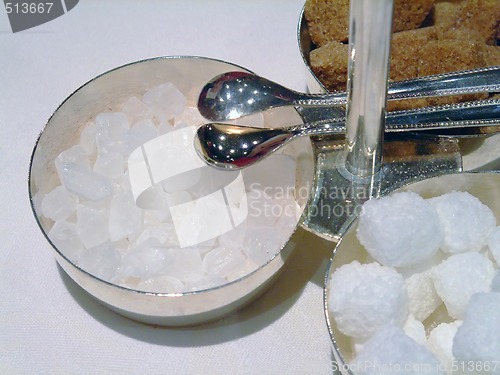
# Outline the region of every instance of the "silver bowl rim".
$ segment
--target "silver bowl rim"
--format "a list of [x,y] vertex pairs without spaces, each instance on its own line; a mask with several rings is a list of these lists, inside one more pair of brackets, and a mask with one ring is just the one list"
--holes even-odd
[[[342,362],[341,366],[347,363],[344,358],[337,344],[336,339],[332,330],[332,324],[328,310],[328,286],[331,273],[331,269],[334,263],[335,256],[344,238],[344,234],[358,223],[359,214],[358,214],[345,229],[344,233],[342,233],[339,241],[335,246],[327,265],[327,271],[324,278],[323,291],[323,308],[327,327],[333,349],[336,355]],[[500,175],[500,171],[489,170],[487,171],[477,171],[458,172],[452,173],[444,173],[441,175],[424,179],[416,180],[410,182],[390,192],[388,195],[406,188],[411,185],[417,183],[427,180],[436,179],[444,176],[457,175],[470,175],[493,174]],[[348,368],[345,369],[349,375],[357,375]]]
[[[32,212],[38,226],[43,235],[55,252],[65,260],[68,264],[92,279],[110,286],[132,293],[143,295],[165,297],[177,297],[207,293],[224,288],[230,285],[237,283],[250,277],[264,268],[276,258],[279,256],[297,230],[302,224],[305,207],[302,211],[301,216],[288,239],[276,252],[268,261],[249,273],[232,281],[210,288],[184,292],[148,292],[125,287],[100,278],[87,271],[76,264],[64,255],[50,239],[42,226],[36,212],[33,197],[31,178],[31,174],[36,150],[45,130],[58,110],[72,97],[83,88],[102,77],[120,69],[146,62],[165,60],[184,59],[205,60],[229,65],[246,71],[252,74],[255,73],[244,67],[219,59],[201,56],[185,55],[174,55],[170,56],[160,56],[149,58],[139,60],[122,65],[106,71],[98,75],[81,85],[63,100],[50,116],[43,126],[36,139],[30,158],[27,181],[28,183],[28,195]],[[311,144],[311,152],[314,158],[314,151]]]

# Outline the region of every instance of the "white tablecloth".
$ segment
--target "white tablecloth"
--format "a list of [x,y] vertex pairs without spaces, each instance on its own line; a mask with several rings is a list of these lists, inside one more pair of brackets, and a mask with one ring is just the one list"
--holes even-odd
[[305,234],[285,272],[267,293],[247,308],[218,322],[194,328],[178,329],[156,328],[131,321],[107,310],[82,291],[57,265],[32,215],[27,192],[28,164],[34,143],[42,127],[53,111],[74,89],[100,73],[132,61],[162,55],[198,55],[221,59],[241,65],[296,90],[305,90],[305,75],[296,40],[296,25],[304,0],[187,0],[153,1],[129,0],[123,1],[81,0],[77,6],[65,15],[38,27],[14,34],[10,28],[5,9],[0,5],[0,171],[1,175],[0,316],[0,374],[86,374],[331,374],[331,351],[322,308],[322,283],[328,256],[333,246]]

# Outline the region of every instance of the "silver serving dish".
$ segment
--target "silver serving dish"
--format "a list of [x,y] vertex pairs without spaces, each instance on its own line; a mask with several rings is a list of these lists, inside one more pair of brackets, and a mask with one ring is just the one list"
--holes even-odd
[[[395,192],[408,191],[416,192],[425,198],[435,197],[453,191],[466,191],[478,198],[493,211],[496,217],[500,218],[500,173],[494,172],[469,172],[465,173],[448,174],[413,183],[396,190]],[[338,267],[356,260],[364,264],[368,254],[356,238],[357,218],[349,227],[336,247],[330,260],[324,286],[324,309],[334,355],[335,359],[342,374],[347,375],[353,375],[347,365],[352,359],[352,348],[349,338],[338,331],[336,324],[328,309],[328,294],[336,292],[329,289],[330,276]],[[438,324],[442,322],[426,322]]]
[[[34,214],[40,228],[50,245],[57,262],[76,283],[98,300],[120,314],[139,321],[153,324],[174,326],[196,324],[218,318],[245,305],[265,290],[277,276],[293,249],[293,241],[289,241],[265,264],[246,276],[218,287],[193,292],[177,293],[149,293],[125,288],[100,279],[71,262],[60,249],[55,247],[47,236],[51,223],[40,215],[36,210],[33,199],[37,191],[47,192],[56,177],[54,159],[62,151],[73,145],[87,121],[99,113],[111,109],[133,95],[143,93],[149,88],[167,81],[174,83],[179,89],[187,91],[193,86],[201,88],[212,77],[223,72],[237,70],[246,71],[244,68],[222,61],[198,57],[161,57],[132,63],[107,72],[91,80],[78,89],[63,102],[48,121],[38,139],[31,158],[29,181],[29,195]],[[295,155],[300,154],[311,162],[297,172],[297,186],[303,189],[311,189],[313,156],[311,143],[309,138],[297,141],[289,151]],[[276,121],[277,127],[286,123],[295,123],[301,119],[293,108],[280,109],[274,115],[282,121]],[[303,194],[299,203],[302,208],[306,206],[309,195]],[[195,107],[197,95],[192,95],[193,103],[187,103]]]

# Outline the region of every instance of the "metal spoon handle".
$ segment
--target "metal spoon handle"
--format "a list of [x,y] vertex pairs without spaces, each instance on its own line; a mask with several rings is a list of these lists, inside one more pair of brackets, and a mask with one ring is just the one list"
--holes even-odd
[[[389,83],[388,90],[388,99],[390,100],[453,95],[487,92],[495,92],[500,91],[500,66],[489,67],[457,72],[434,75],[408,80]],[[344,91],[331,94],[301,94],[301,98],[297,98],[296,103],[299,106],[341,105],[347,103],[346,94]]]
[[[199,155],[210,165],[223,169],[240,169],[255,163],[277,150],[293,139],[300,136],[342,134],[346,132],[345,118],[335,118],[331,119],[313,122],[282,128],[261,128],[219,123],[211,123],[200,126],[195,137],[195,147]],[[385,132],[400,132],[429,130],[456,129],[500,124],[500,100],[488,100],[483,101],[404,111],[389,112],[386,118]]]
[[[402,132],[471,127],[495,125],[500,124],[500,99],[487,100],[471,102],[409,110],[388,112],[386,119],[386,132]],[[289,127],[285,128],[287,131],[292,132],[294,136],[303,136],[335,134],[341,134],[345,133],[345,118],[337,118],[333,119],[317,121]]]

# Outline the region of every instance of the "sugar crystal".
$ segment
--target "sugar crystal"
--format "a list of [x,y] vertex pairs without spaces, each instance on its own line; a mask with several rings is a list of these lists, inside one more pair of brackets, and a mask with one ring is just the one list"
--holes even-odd
[[391,324],[402,326],[406,320],[408,314],[407,299],[403,277],[392,268],[382,266],[376,263],[364,264],[355,261],[337,268],[331,276],[329,287],[328,307],[335,321],[340,332],[352,337],[362,339],[367,339],[384,326]]
[[60,185],[44,196],[43,200],[41,202],[41,211],[44,216],[51,219],[55,221],[62,220],[69,218],[75,211],[78,201],[78,199],[67,191],[65,187]]
[[94,247],[108,241],[109,237],[108,228],[107,228],[109,217],[109,213],[108,208],[91,206],[91,205],[80,204],[77,208],[77,220],[76,229],[84,245],[88,249]]
[[357,236],[360,242],[374,259],[386,266],[406,267],[423,262],[436,254],[443,241],[443,231],[436,211],[431,205],[417,194],[412,192],[406,192],[367,201],[362,207],[357,230]]
[[383,328],[364,344],[357,358],[349,364],[357,375],[389,375],[400,374],[431,375],[444,374],[439,370],[438,361],[434,355],[426,348],[407,336],[401,328],[389,325]]
[[[463,323],[458,329],[453,341],[453,354],[457,361],[471,361],[474,363],[498,363],[500,356],[500,336],[499,332],[500,322],[500,293],[490,292],[492,293],[478,293],[473,295],[467,308],[464,315]],[[500,371],[497,366],[496,372],[491,372],[498,374]]]
[[494,228],[496,223],[495,217],[492,211],[477,198],[466,192],[451,192],[428,200],[437,210],[440,220],[444,226],[444,240],[443,251],[454,254],[469,251],[478,251],[485,245],[490,233]]
[[472,295],[479,292],[486,292],[490,290],[491,285],[495,272],[492,262],[481,254],[474,252],[453,255],[432,269],[432,277],[437,294],[442,298],[447,308],[449,315],[456,319],[461,319]]
[[77,232],[75,224],[60,220],[61,221],[56,221],[51,229],[48,233],[48,236],[55,247],[71,261],[74,262],[77,260],[80,254],[84,249],[84,247]]

